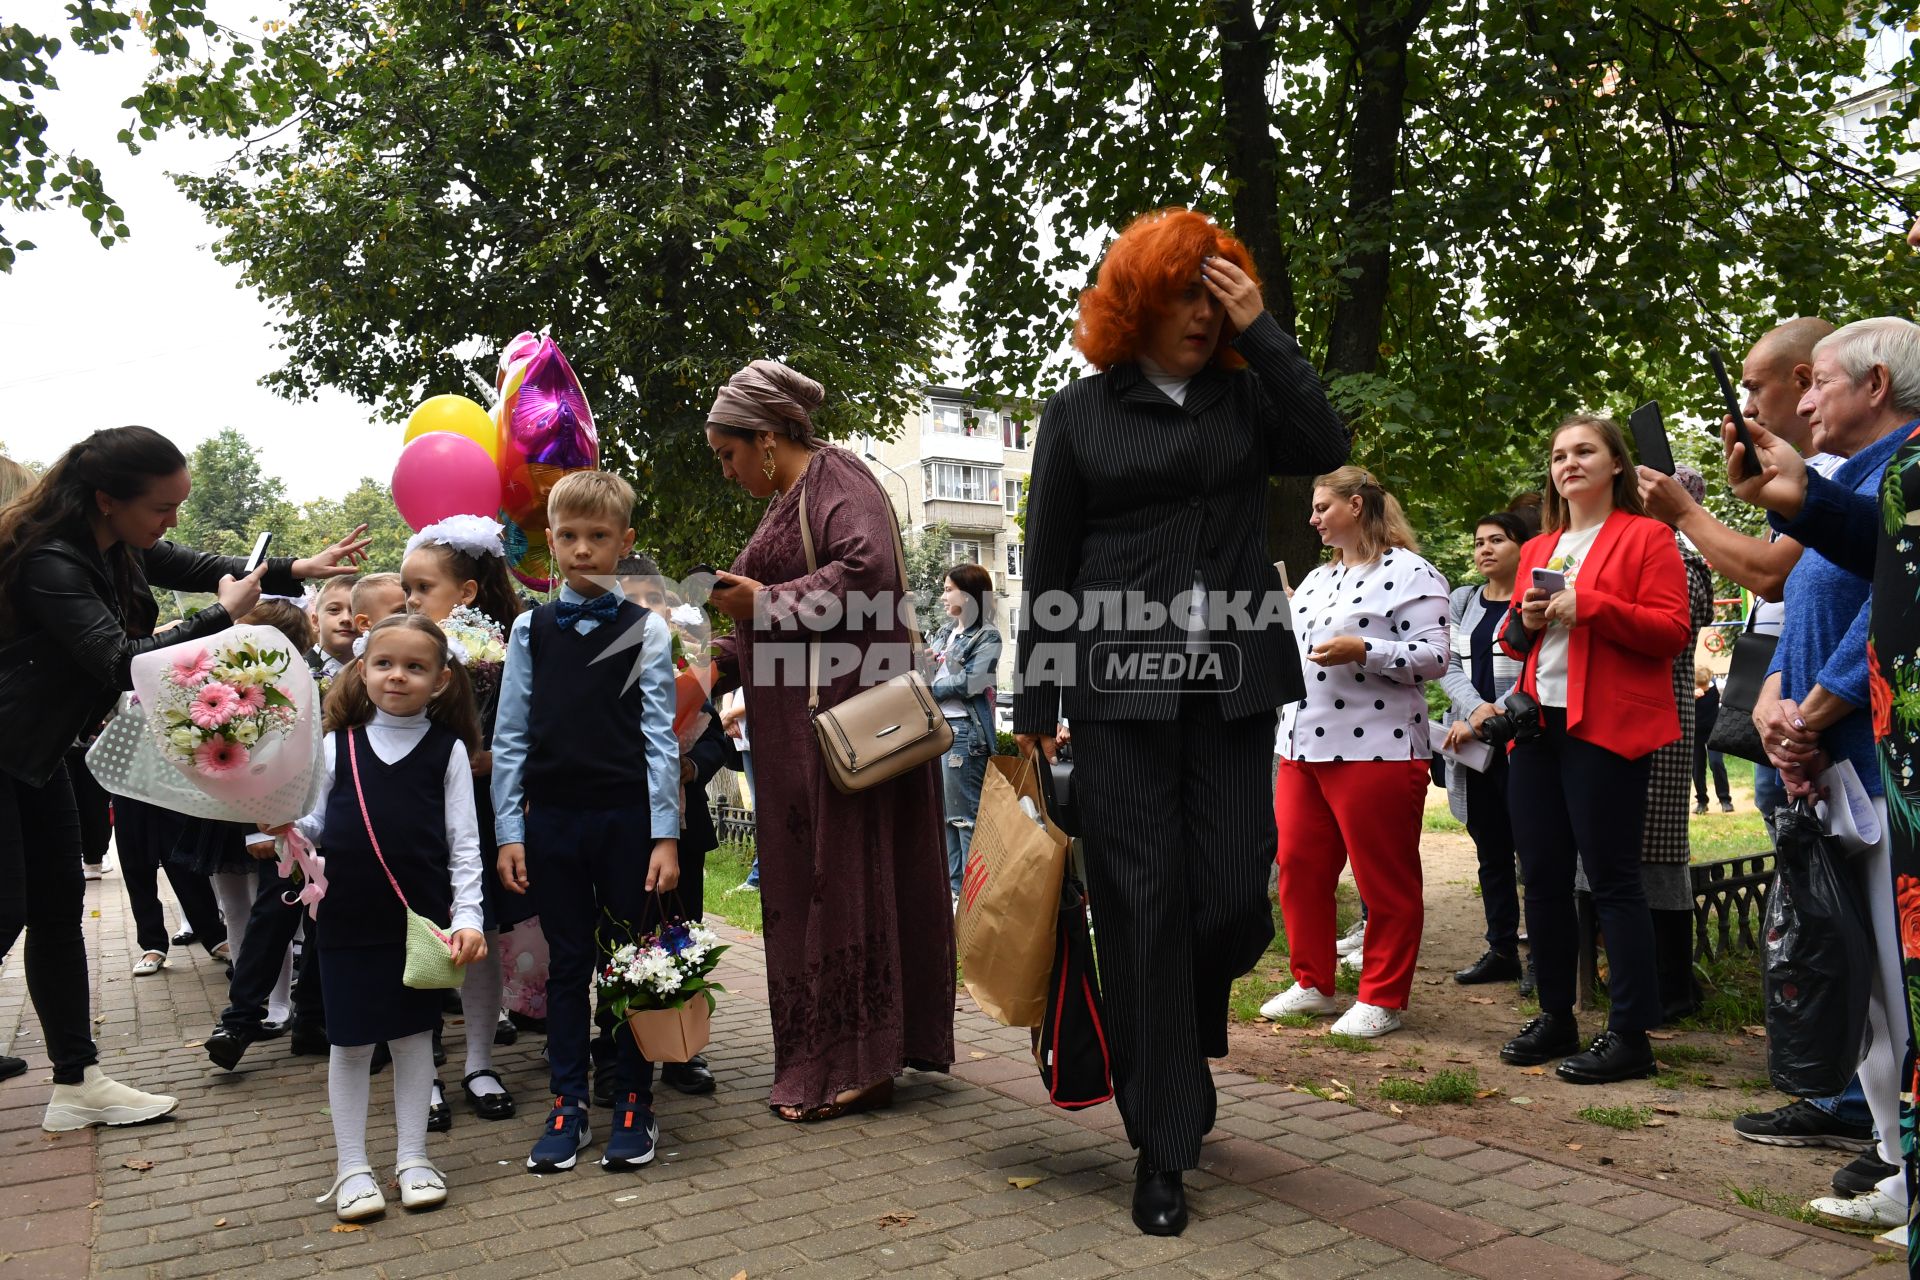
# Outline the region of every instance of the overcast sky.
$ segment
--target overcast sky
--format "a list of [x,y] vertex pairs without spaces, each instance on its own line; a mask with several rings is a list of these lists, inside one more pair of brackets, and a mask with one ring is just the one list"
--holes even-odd
[[[257,385],[277,365],[271,309],[208,251],[212,229],[166,176],[169,171],[211,172],[232,150],[231,145],[166,133],[134,158],[114,140],[129,115],[117,105],[134,91],[152,59],[135,34],[124,51],[95,57],[64,49],[52,64],[61,89],[38,99],[50,122],[48,142],[55,151],[76,150],[98,163],[134,234],[107,250],[94,241],[81,214],[62,205],[38,214],[4,216],[9,237],[36,243],[0,281],[0,438],[13,456],[45,462],[97,427],[138,423],[155,427],[185,450],[228,425],[238,428],[260,449],[265,472],[281,477],[294,500],[343,495],[365,474],[387,481],[400,448],[400,426],[376,422],[370,408],[339,392],[325,392],[316,401],[290,402]],[[43,34],[67,35],[61,0],[9,0],[7,17]],[[253,30],[279,6],[250,1],[225,17],[231,25]]]

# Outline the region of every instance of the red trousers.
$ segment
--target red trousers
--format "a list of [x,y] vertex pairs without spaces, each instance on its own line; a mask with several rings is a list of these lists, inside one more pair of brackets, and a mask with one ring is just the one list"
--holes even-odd
[[1281,759],[1276,786],[1278,896],[1288,937],[1290,968],[1298,983],[1332,994],[1336,970],[1336,885],[1343,866],[1350,860],[1359,894],[1368,911],[1359,1000],[1392,1010],[1406,1008],[1422,935],[1424,912],[1419,848],[1424,801],[1431,777],[1427,760],[1309,762]]

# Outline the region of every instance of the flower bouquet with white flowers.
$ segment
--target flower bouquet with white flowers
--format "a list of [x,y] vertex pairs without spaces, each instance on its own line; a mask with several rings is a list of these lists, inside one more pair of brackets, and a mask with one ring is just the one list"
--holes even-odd
[[685,921],[666,925],[654,933],[614,950],[595,980],[602,1007],[617,1015],[626,1017],[644,1056],[654,1062],[684,1062],[700,1052],[707,1044],[715,992],[725,990],[710,977],[727,946],[701,921]]
[[298,715],[289,675],[294,655],[290,645],[267,643],[231,630],[205,645],[187,643],[168,650],[151,713],[170,759],[203,786],[256,771],[254,753],[266,754],[292,727]]
[[453,657],[465,667],[475,691],[476,699],[483,708],[490,707],[495,697],[506,656],[505,637],[500,625],[473,606],[461,605],[439,624]]

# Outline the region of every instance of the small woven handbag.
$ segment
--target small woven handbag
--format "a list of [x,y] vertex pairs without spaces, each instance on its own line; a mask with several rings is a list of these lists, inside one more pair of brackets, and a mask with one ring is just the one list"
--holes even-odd
[[464,976],[463,968],[453,961],[450,936],[427,918],[412,911],[404,893],[384,860],[366,804],[358,773],[356,736],[350,729],[346,735],[349,751],[350,770],[364,826],[376,857],[403,907],[406,921],[404,985],[412,989],[431,990],[453,989],[461,986]]

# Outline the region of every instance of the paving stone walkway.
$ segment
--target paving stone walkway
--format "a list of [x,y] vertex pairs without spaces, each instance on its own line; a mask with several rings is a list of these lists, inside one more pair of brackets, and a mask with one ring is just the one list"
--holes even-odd
[[[452,1188],[445,1208],[416,1216],[395,1208],[360,1231],[335,1232],[330,1209],[313,1203],[329,1182],[333,1160],[322,1059],[290,1056],[283,1040],[254,1046],[236,1074],[213,1070],[198,1047],[224,999],[223,970],[195,948],[153,979],[129,976],[136,949],[119,877],[88,885],[88,927],[103,1066],[116,1077],[182,1097],[176,1116],[151,1126],[54,1137],[37,1129],[50,1077],[16,953],[0,973],[0,1042],[33,1063],[28,1075],[0,1085],[0,1148],[8,1157],[0,1204],[0,1278],[233,1276],[264,1280],[342,1272],[385,1280],[442,1275],[495,1280],[576,1270],[595,1277],[1031,1277],[1094,1280],[1104,1276],[1440,1278],[1801,1277],[1850,1275],[1891,1259],[1865,1240],[1727,1207],[1705,1190],[1598,1175],[1546,1155],[1475,1143],[1223,1071],[1218,1128],[1189,1184],[1194,1222],[1179,1240],[1142,1238],[1127,1219],[1132,1158],[1111,1105],[1072,1115],[1047,1106],[1020,1032],[996,1026],[959,1001],[958,1062],[950,1076],[908,1075],[892,1111],[815,1126],[783,1125],[763,1105],[773,1068],[759,940],[736,934],[710,1053],[720,1090],[706,1099],[660,1094],[661,1158],[642,1171],[614,1176],[586,1163],[570,1174],[535,1178],[522,1166],[545,1090],[537,1037],[500,1051],[501,1072],[526,1111],[513,1122],[483,1123],[458,1098],[458,1059],[442,1072],[456,1094],[454,1131],[429,1140]],[[376,1079],[370,1142],[376,1168],[392,1159],[390,1074]]]

